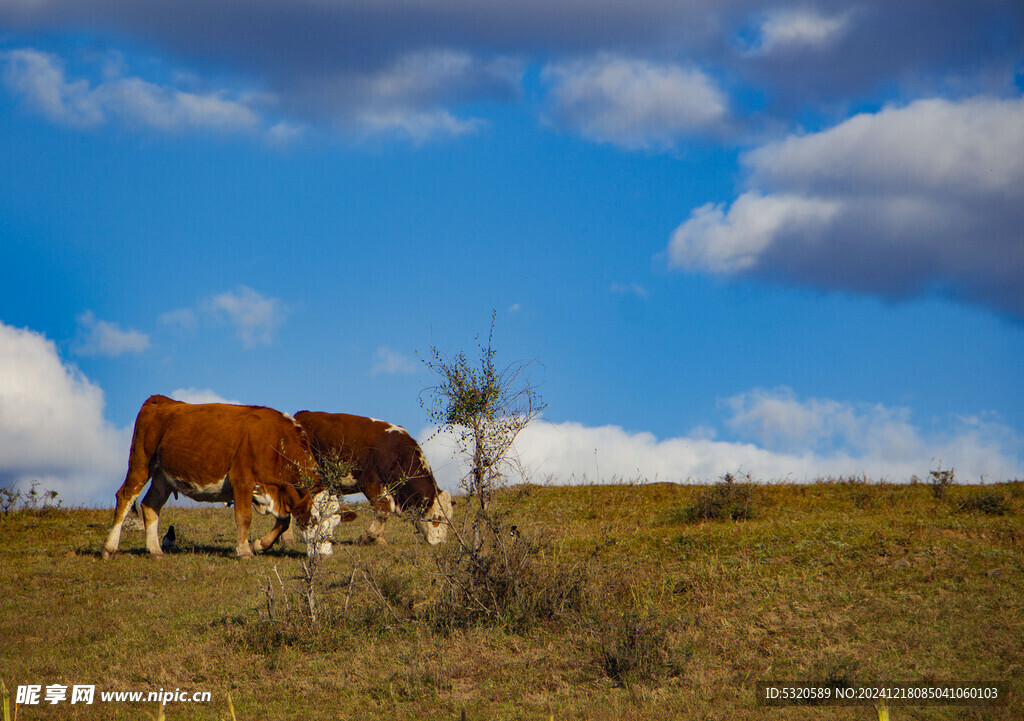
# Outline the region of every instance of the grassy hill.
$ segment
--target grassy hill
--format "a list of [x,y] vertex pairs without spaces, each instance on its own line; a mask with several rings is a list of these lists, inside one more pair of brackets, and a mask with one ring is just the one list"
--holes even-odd
[[[168,703],[166,719],[229,719],[228,692],[239,720],[328,718],[466,719],[740,719],[877,718],[872,705],[768,708],[758,705],[754,685],[761,680],[842,684],[1003,682],[1010,705],[987,707],[891,705],[890,719],[1019,719],[1024,709],[1024,483],[950,487],[939,500],[930,486],[835,482],[816,484],[715,487],[670,484],[512,488],[498,498],[514,571],[485,578],[488,593],[506,594],[505,611],[495,614],[459,607],[439,571],[462,564],[453,541],[437,551],[417,543],[407,522],[389,521],[387,548],[350,545],[370,520],[364,505],[359,521],[338,528],[336,554],[326,559],[315,587],[319,623],[310,624],[303,577],[304,545],[278,548],[248,563],[233,559],[233,512],[215,507],[165,509],[161,525],[175,524],[179,548],[158,562],[146,556],[141,531],[124,534],[121,553],[110,563],[99,559],[110,510],[20,510],[0,516],[0,676],[9,690],[24,684],[95,684],[98,698],[92,706],[61,704],[18,709],[18,718],[149,718],[158,714],[157,703],[99,702],[99,691],[211,691],[209,703]],[[253,533],[264,532],[270,521],[258,518]]]

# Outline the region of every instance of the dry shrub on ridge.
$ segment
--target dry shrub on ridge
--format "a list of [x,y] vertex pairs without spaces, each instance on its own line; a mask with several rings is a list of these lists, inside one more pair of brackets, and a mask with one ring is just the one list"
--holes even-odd
[[753,518],[756,505],[754,486],[749,474],[740,475],[744,482],[738,482],[733,474],[727,472],[718,483],[700,490],[692,504],[677,513],[677,520],[692,522],[703,520],[746,520]]

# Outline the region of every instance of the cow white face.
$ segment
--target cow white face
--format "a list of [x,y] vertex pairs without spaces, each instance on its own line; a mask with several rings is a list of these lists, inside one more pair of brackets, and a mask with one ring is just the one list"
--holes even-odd
[[442,490],[438,494],[433,502],[419,520],[415,521],[416,530],[420,533],[429,545],[436,545],[442,543],[446,538],[449,525],[453,516],[453,508],[450,493]]
[[307,543],[307,550],[310,555],[315,552],[324,556],[333,554],[332,538],[335,529],[342,520],[338,499],[325,490],[318,493],[312,498],[309,523],[304,531],[300,530],[300,538]]

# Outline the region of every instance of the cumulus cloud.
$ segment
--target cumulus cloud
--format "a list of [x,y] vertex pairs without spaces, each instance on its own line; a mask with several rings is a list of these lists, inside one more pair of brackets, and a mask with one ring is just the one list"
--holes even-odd
[[[34,84],[23,78],[14,85],[35,87],[38,104],[61,122],[90,126],[116,112],[185,124],[192,119],[234,127],[256,123],[272,142],[288,138],[310,122],[359,133],[401,136],[419,142],[477,132],[482,120],[464,114],[471,104],[527,98],[519,84],[523,67],[546,65],[562,76],[548,103],[565,125],[597,141],[642,148],[663,148],[709,126],[706,110],[723,103],[697,66],[764,100],[772,111],[794,117],[810,103],[816,105],[876,98],[879,88],[947,88],[954,77],[970,88],[1004,92],[1015,85],[1024,13],[1016,0],[945,4],[939,13],[931,4],[862,0],[853,11],[834,11],[819,3],[778,4],[764,0],[695,1],[653,0],[627,4],[617,0],[524,0],[514,3],[483,3],[472,0],[351,2],[256,0],[245,5],[244,19],[223,1],[184,0],[143,8],[131,0],[96,3],[83,0],[0,3],[0,26],[10,33],[42,31],[55,35],[83,30],[95,38],[113,38],[236,75],[267,91],[273,102],[244,93],[192,91],[153,83],[132,90],[116,79],[93,85],[79,77],[62,77],[57,66],[36,63]],[[596,71],[594,57],[632,58],[631,63]],[[265,117],[268,108],[291,115],[291,120],[271,124]],[[681,98],[707,96],[705,115]],[[642,103],[629,115],[630,88],[640,88]],[[685,88],[686,96],[663,94],[665,88]],[[555,62],[551,59],[576,57],[591,61]],[[127,109],[120,94],[130,92]]]
[[[954,418],[942,431],[928,432],[914,422],[910,410],[873,404],[854,404],[828,399],[798,399],[788,388],[772,391],[756,390],[724,400],[722,406],[731,412],[724,425],[733,432],[734,440],[719,440],[704,427],[682,437],[661,439],[648,432],[626,430],[617,426],[593,427],[571,422],[557,423],[535,422],[520,434],[515,443],[516,454],[529,479],[540,482],[550,476],[556,483],[646,480],[712,482],[727,472],[744,471],[759,480],[811,481],[817,478],[861,475],[898,482],[925,476],[930,469],[955,467],[958,478],[975,482],[1019,478],[1024,472],[1024,439],[996,419]],[[432,429],[424,429],[420,437],[429,438],[424,447],[442,486],[455,489],[468,468],[454,455],[455,439],[443,434],[431,437]]]
[[634,149],[668,149],[688,135],[720,129],[728,114],[728,98],[704,72],[694,68],[610,54],[601,54],[593,57],[549,64],[543,71],[543,77],[550,85],[555,117],[559,123],[577,130],[590,139]]
[[373,363],[369,375],[385,375],[414,374],[418,369],[418,365],[414,360],[387,346],[379,346],[374,353]]
[[125,353],[140,353],[150,347],[149,336],[136,330],[123,330],[115,323],[97,319],[92,311],[86,311],[77,317],[79,328],[78,335],[72,346],[72,350],[79,355],[116,357]]
[[236,290],[219,294],[206,303],[204,307],[211,316],[235,326],[237,336],[245,348],[249,349],[272,344],[274,333],[283,322],[287,312],[279,299],[269,298],[246,286],[241,286]]
[[[615,0],[524,0],[509,4],[473,0],[348,2],[257,0],[246,3],[244,18],[224,1],[190,0],[142,7],[132,0],[111,0],[99,4],[85,0],[35,0],[0,4],[0,26],[6,30],[59,34],[84,29],[94,37],[111,37],[233,72],[270,91],[286,110],[304,122],[338,122],[348,130],[363,117],[365,132],[373,128],[418,139],[473,133],[480,125],[452,109],[459,104],[521,98],[518,80],[510,84],[502,66],[542,65],[554,58],[616,56],[663,59],[651,66],[715,68],[715,75],[755,90],[779,111],[799,112],[802,103],[876,97],[878,88],[940,86],[957,76],[973,86],[1013,88],[1021,49],[1020,29],[1024,16],[1019,0],[993,0],[983,3],[946,3],[938,12],[931,4],[861,0],[854,11],[838,12],[821,3],[780,4],[763,0],[645,0],[631,4]],[[606,78],[600,81],[592,75],[575,83],[587,86],[580,101],[606,107],[591,124],[570,111],[569,127],[587,131],[589,138],[649,147],[676,141],[680,131],[661,114],[674,103],[662,98],[637,109],[641,115],[625,125]],[[68,98],[49,96],[54,112],[88,125],[107,111],[69,79],[49,87],[64,87]],[[212,98],[235,103],[259,114],[259,108],[240,94],[223,94]],[[682,105],[686,133],[692,132],[693,109]],[[164,98],[173,116],[188,113]],[[694,85],[685,79],[668,79],[668,84]],[[566,110],[585,113],[587,108],[569,104]]]
[[63,60],[53,54],[26,48],[0,53],[4,66],[3,79],[10,90],[22,98],[26,105],[54,122],[78,128],[94,127],[116,120],[128,126],[167,132],[203,130],[226,134],[239,133],[253,135],[264,133],[275,141],[282,136],[276,125],[270,128],[255,104],[256,97],[226,91],[192,92],[122,74],[119,63],[107,63],[104,79],[94,83],[87,78],[68,76]]
[[41,334],[28,329],[20,329],[0,323],[0,484],[26,490],[37,480],[41,489],[55,490],[66,505],[89,503],[109,505],[124,479],[130,442],[130,428],[116,428],[104,418],[104,396],[102,390],[73,367],[62,361],[53,342]]
[[879,404],[854,405],[829,399],[809,399],[801,402],[790,389],[783,388],[772,390],[758,389],[729,398],[722,403],[733,412],[725,424],[741,438],[747,438],[772,451],[797,452],[809,451],[830,454],[842,452],[879,459],[894,459],[919,456],[926,451],[924,442],[910,420],[911,414],[908,408],[889,408]]
[[759,25],[756,40],[748,50],[753,53],[770,53],[811,48],[821,48],[842,36],[852,18],[850,12],[833,15],[826,15],[812,8],[786,8],[772,10],[764,16]]
[[[344,68],[300,79],[289,87],[288,107],[301,116],[318,116],[332,125],[368,135],[385,134],[401,136],[418,143],[476,133],[484,123],[479,118],[459,118],[447,105],[480,96],[507,97],[518,95],[521,64],[506,58],[482,59],[463,51],[432,49],[410,52],[379,68]],[[26,106],[57,123],[81,129],[100,126],[116,119],[127,126],[169,132],[199,130],[260,136],[273,145],[289,144],[304,133],[303,123],[293,120],[273,120],[267,116],[267,108],[281,106],[281,98],[265,93],[245,93],[222,90],[196,92],[125,75],[121,56],[104,61],[101,81],[70,75],[63,59],[53,54],[25,48],[0,53],[5,84]]]
[[829,289],[840,289],[900,299],[935,290],[1024,320],[1024,242],[1019,231],[1024,225],[1024,99],[974,98],[960,101],[929,99],[857,116],[821,132],[787,138],[758,147],[743,158],[750,175],[749,187],[730,204],[708,204],[696,209],[674,233],[668,251],[670,267],[735,276],[755,276]]
[[201,301],[193,307],[180,308],[161,313],[158,320],[161,324],[186,336],[193,334],[201,328],[232,326],[238,339],[246,349],[268,346],[274,342],[274,335],[287,318],[288,309],[280,299],[265,296],[250,287],[242,285]]

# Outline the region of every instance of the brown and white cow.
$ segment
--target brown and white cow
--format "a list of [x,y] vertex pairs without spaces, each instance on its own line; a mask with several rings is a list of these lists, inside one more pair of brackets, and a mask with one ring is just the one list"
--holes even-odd
[[[159,511],[172,493],[181,493],[197,501],[233,502],[238,535],[237,555],[244,559],[271,546],[295,517],[302,540],[323,544],[338,522],[354,520],[354,512],[339,513],[338,503],[324,498],[326,491],[311,496],[304,483],[318,481],[317,470],[303,429],[289,416],[267,407],[218,404],[189,404],[154,394],[142,405],[135,424],[126,479],[116,495],[114,522],[101,552],[105,560],[118,551],[122,523],[128,510],[149,479],[153,481],[141,505],[146,533],[146,547],[154,557],[162,556],[158,532]],[[277,520],[272,530],[250,544],[247,538],[254,507],[261,514],[271,513]],[[309,549],[329,553],[329,541],[326,548]]]
[[352,474],[355,484],[345,491],[351,493],[360,491],[371,501],[378,514],[359,541],[384,544],[383,525],[390,513],[414,510],[420,513],[413,526],[431,546],[445,541],[452,514],[452,501],[449,492],[438,489],[432,470],[420,447],[404,428],[376,419],[348,414],[302,411],[295,414],[295,418],[307,433],[314,455],[319,461],[332,456],[355,466]]

